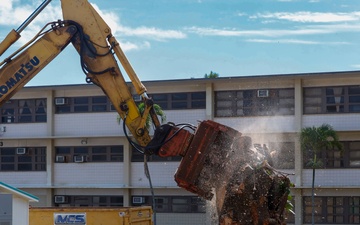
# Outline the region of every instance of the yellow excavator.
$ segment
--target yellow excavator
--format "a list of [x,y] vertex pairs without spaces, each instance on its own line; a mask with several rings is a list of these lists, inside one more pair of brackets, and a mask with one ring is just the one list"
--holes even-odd
[[[99,86],[110,100],[123,121],[124,126],[129,130],[133,138],[125,132],[132,146],[146,154],[156,154],[163,157],[174,156],[184,156],[183,161],[175,177],[179,185],[207,199],[212,199],[211,187],[199,187],[197,179],[202,171],[199,165],[203,164],[205,154],[215,140],[218,133],[225,133],[232,138],[241,135],[237,131],[211,121],[202,121],[198,127],[187,125],[176,126],[171,123],[161,125],[153,108],[153,100],[148,97],[146,88],[141,82],[112,33],[110,28],[99,14],[87,0],[61,0],[63,19],[46,24],[31,40],[9,56],[0,64],[0,106],[10,99],[20,89],[45,67],[65,48],[71,43],[76,49],[80,56],[80,65],[86,76],[86,81]],[[4,53],[8,48],[20,38],[20,32],[25,29],[40,12],[49,4],[51,0],[45,0],[17,30],[12,30],[0,44],[0,56]],[[144,112],[140,113],[117,62],[116,57],[120,63],[130,79],[137,94],[141,96],[145,106]],[[155,135],[151,138],[145,125],[146,118],[150,115],[156,128]]]
[[[229,181],[234,180],[233,174],[235,170],[240,169],[236,165],[242,166],[252,160],[248,157],[254,153],[249,153],[250,145],[249,138],[242,136],[240,132],[226,126],[210,120],[202,121],[196,126],[185,124],[176,125],[172,123],[160,124],[154,109],[152,99],[148,97],[146,87],[142,84],[121,48],[119,43],[111,33],[111,29],[87,0],[61,0],[63,19],[46,24],[31,40],[3,60],[0,64],[0,107],[7,101],[28,82],[45,67],[65,48],[71,43],[76,49],[80,57],[80,65],[86,76],[86,81],[100,87],[111,102],[122,119],[125,133],[132,146],[139,151],[145,154],[155,154],[162,157],[175,156],[183,156],[175,176],[175,180],[179,186],[208,200],[213,199],[214,190],[226,199],[228,195]],[[45,7],[49,4],[51,0],[45,0],[17,30],[12,30],[0,44],[0,56],[20,38],[20,34]],[[136,93],[141,96],[145,106],[144,112],[140,113],[126,82],[120,70],[117,59],[129,77]],[[145,126],[147,117],[150,116],[156,128],[152,138]],[[218,204],[225,205],[224,200]],[[131,134],[127,133],[127,128]]]

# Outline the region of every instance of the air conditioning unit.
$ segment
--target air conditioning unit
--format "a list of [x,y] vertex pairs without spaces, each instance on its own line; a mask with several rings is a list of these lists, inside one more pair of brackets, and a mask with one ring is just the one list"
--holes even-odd
[[66,99],[64,98],[55,98],[55,105],[62,105],[66,104]]
[[59,195],[55,196],[54,197],[54,202],[58,204],[62,204],[67,203],[67,196]]
[[136,196],[132,197],[132,203],[135,204],[141,204],[145,203],[145,198],[143,197]]
[[26,152],[26,148],[16,148],[16,153],[22,155],[20,154],[25,154]]
[[62,163],[66,162],[66,156],[61,155],[57,155],[55,159],[55,162],[60,163]]
[[257,90],[257,97],[269,97],[269,90],[268,90],[262,89],[264,90]]
[[86,156],[82,155],[77,155],[79,156],[74,156],[74,162],[79,163],[86,162]]

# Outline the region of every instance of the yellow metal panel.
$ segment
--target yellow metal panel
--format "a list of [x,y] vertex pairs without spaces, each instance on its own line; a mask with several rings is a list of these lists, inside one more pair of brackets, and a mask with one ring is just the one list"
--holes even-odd
[[[149,225],[153,225],[152,216],[152,211],[151,207],[117,208],[105,208],[107,207],[100,208],[80,207],[82,208],[72,207],[65,208],[30,208],[29,217],[29,225],[54,225],[54,214],[69,214],[67,215],[83,213],[86,215],[86,225]],[[71,223],[75,225],[77,223]]]

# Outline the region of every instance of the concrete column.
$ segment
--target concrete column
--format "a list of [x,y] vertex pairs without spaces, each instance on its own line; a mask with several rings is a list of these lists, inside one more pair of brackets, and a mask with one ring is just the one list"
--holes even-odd
[[125,207],[130,206],[131,200],[130,202],[131,192],[131,188],[130,190],[131,182],[131,151],[131,146],[127,140],[125,141],[124,142],[124,154],[123,171],[120,171],[120,173],[123,173],[124,180],[123,181],[125,187],[123,190],[123,203]]
[[47,121],[47,134],[50,138],[51,137],[54,135],[54,116],[55,112],[54,107],[53,101],[54,103],[54,91],[50,90],[46,92],[47,98],[47,105],[46,109]]
[[54,98],[54,91],[50,90],[46,92],[46,97],[47,101],[46,104],[47,126],[47,136],[50,138],[46,140],[46,181],[48,188],[46,191],[47,198],[46,199],[46,206],[52,206],[53,202],[53,191],[52,187],[54,186],[54,161],[55,156],[54,141],[53,137],[54,133],[54,106],[53,102]]
[[210,82],[206,84],[206,119],[209,120],[213,120],[214,118],[214,104],[215,104],[214,100],[214,96],[213,83],[210,83]]
[[303,208],[302,195],[302,191],[301,189],[297,189],[293,191],[294,195],[295,205],[294,204],[295,210],[295,225],[301,225],[303,224],[302,219],[303,221]]
[[[294,123],[295,129],[295,139],[294,137],[295,147],[295,187],[302,187],[302,174],[303,160],[303,156],[299,139],[299,136],[302,128],[303,106],[303,100],[302,79],[296,79],[294,85],[295,83],[295,119]],[[302,208],[302,193],[301,189],[296,189],[293,191],[295,200],[295,225],[301,225],[303,216]]]

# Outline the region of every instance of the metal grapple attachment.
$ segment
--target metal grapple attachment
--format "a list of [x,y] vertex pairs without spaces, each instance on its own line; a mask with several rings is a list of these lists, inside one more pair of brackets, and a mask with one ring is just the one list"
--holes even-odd
[[[195,133],[191,143],[186,153],[181,162],[175,175],[175,180],[179,186],[184,188],[210,201],[214,195],[213,190],[218,189],[225,185],[232,175],[234,166],[244,160],[242,155],[245,155],[237,150],[242,149],[249,149],[243,147],[247,145],[246,137],[242,137],[241,133],[231,128],[213,121],[208,120],[200,123]],[[251,141],[247,144],[251,146]]]

